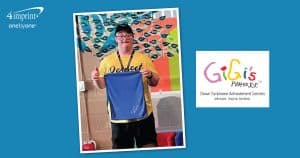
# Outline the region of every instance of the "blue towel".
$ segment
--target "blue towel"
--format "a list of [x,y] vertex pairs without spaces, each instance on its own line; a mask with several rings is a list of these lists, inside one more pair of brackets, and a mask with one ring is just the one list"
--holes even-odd
[[146,105],[144,95],[144,91],[142,78],[142,74],[138,71],[129,72],[111,73],[104,75],[106,85],[107,95],[108,100],[110,104],[111,116],[111,120],[127,120],[134,119],[145,118],[147,114]]

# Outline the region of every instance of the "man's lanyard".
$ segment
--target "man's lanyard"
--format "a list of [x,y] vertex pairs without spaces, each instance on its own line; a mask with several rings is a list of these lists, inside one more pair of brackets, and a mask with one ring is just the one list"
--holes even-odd
[[129,71],[129,67],[134,54],[134,52],[133,50],[130,56],[130,58],[127,65],[126,69],[124,69],[124,66],[120,56],[119,51],[117,51],[118,58],[121,66],[121,71],[122,69],[125,73],[125,71]]

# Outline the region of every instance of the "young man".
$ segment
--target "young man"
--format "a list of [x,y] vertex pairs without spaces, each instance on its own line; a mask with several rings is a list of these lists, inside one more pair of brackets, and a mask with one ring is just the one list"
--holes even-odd
[[[104,75],[111,73],[114,73],[130,71],[138,71],[142,74],[143,90],[147,113],[145,118],[133,119],[121,120],[117,120],[111,119],[112,137],[112,143],[114,149],[128,148],[132,148],[136,145],[138,147],[156,147],[156,134],[153,114],[152,109],[151,94],[150,96],[149,86],[156,86],[159,81],[159,77],[155,68],[152,63],[151,59],[144,54],[137,52],[133,52],[133,41],[134,37],[133,32],[130,26],[126,24],[121,24],[116,27],[115,34],[115,39],[118,46],[117,51],[111,54],[104,58],[99,67],[91,73],[94,83],[97,87],[102,89],[106,87],[105,82]],[[109,110],[111,108],[108,106]]]

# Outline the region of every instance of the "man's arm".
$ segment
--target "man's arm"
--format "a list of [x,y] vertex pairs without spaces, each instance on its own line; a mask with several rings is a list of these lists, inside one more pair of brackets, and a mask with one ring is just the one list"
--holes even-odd
[[160,78],[159,77],[157,74],[150,72],[152,73],[152,77],[150,77],[148,78],[149,84],[149,85],[154,87],[155,86],[158,84]]
[[142,75],[148,79],[148,84],[151,86],[156,86],[158,83],[160,78],[159,78],[158,74],[154,73],[151,71],[147,69],[142,69],[141,71]]
[[103,89],[107,86],[105,86],[105,82],[103,77],[99,77],[99,71],[97,67],[96,69],[92,71],[91,75],[94,85],[98,88]]
[[94,85],[98,88],[102,89],[106,88],[105,82],[103,77],[99,77],[98,80],[93,80]]

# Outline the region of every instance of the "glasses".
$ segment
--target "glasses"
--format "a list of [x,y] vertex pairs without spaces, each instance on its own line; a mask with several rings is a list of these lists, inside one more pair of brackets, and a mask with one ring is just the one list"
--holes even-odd
[[131,34],[117,34],[116,37],[119,38],[133,38],[133,35]]

